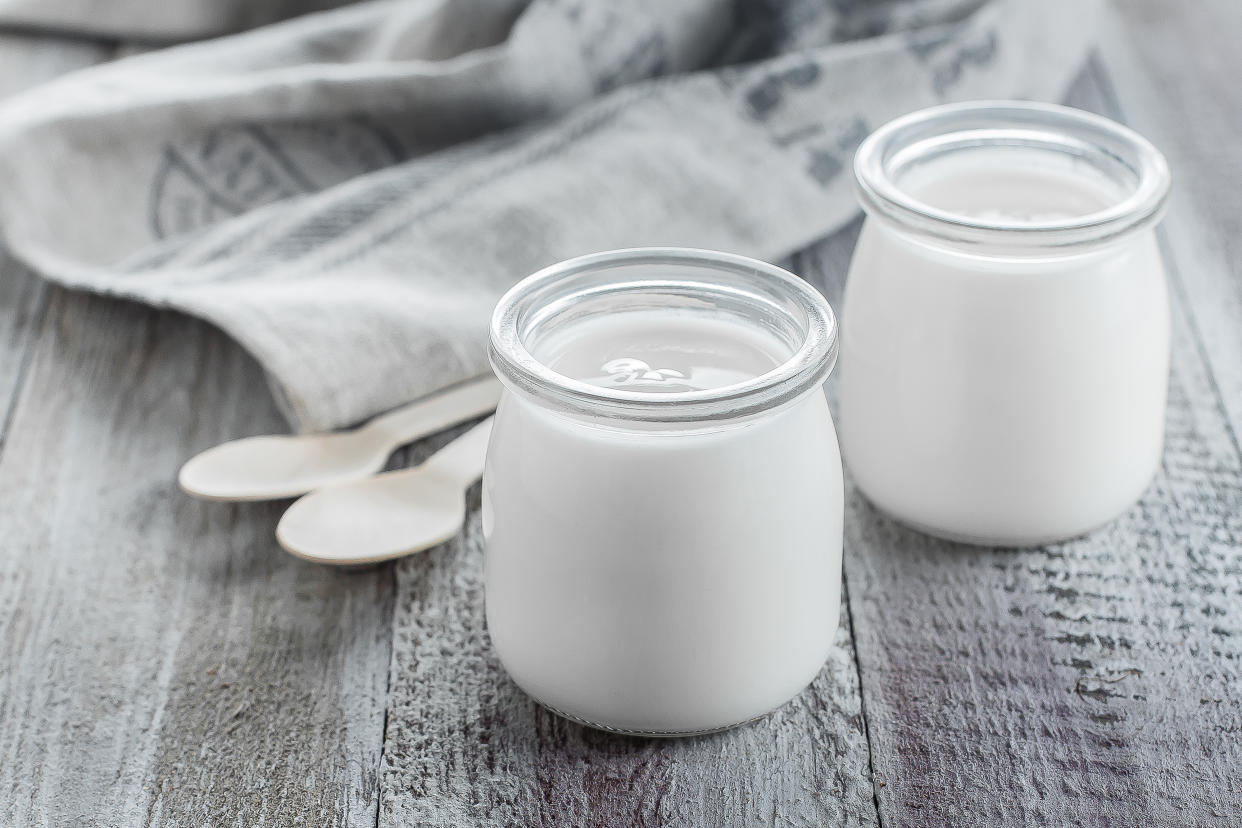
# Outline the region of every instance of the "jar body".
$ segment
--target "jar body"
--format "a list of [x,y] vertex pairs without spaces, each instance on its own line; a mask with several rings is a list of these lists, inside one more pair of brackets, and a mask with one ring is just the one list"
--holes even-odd
[[997,545],[1033,545],[1080,535],[1116,517],[1140,496],[1160,463],[1169,361],[1169,314],[1165,273],[1150,227],[1086,252],[1012,258],[956,249],[904,233],[871,216],[862,231],[848,277],[843,316],[841,411],[843,453],[859,488],[879,509],[917,528],[952,539]]
[[675,735],[722,729],[758,717],[792,698],[815,677],[827,656],[838,624],[841,577],[843,485],[835,430],[821,389],[788,405],[735,423],[667,428],[637,428],[549,410],[522,396],[506,391],[498,409],[484,473],[485,587],[488,631],[501,661],[516,683],[537,701],[582,723],[628,733]]

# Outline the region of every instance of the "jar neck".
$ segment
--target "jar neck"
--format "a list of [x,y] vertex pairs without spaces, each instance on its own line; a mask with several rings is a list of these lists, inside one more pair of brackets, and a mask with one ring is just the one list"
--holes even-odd
[[954,267],[973,266],[993,272],[1027,272],[1032,268],[1039,269],[1073,263],[1077,266],[1108,259],[1123,253],[1150,235],[1152,224],[1137,227],[1126,233],[1088,244],[1049,246],[1025,246],[984,242],[967,243],[920,231],[881,215],[868,213],[868,232],[878,232],[894,243],[910,249],[917,258],[938,261]]
[[902,233],[938,246],[987,255],[1018,257],[1065,256],[1107,246],[1156,224],[1164,211],[1170,178],[1164,158],[1151,144],[1131,130],[1099,116],[1066,107],[1020,102],[980,102],[936,107],[907,115],[881,127],[862,144],[855,158],[855,184],[865,212]]
[[509,405],[519,406],[528,412],[527,417],[533,416],[561,423],[573,429],[588,429],[610,435],[658,439],[662,437],[705,437],[738,433],[760,424],[780,426],[778,419],[810,402],[818,394],[827,406],[827,399],[822,386],[810,389],[801,396],[774,406],[744,414],[700,420],[645,420],[617,417],[599,413],[587,413],[562,405],[545,395],[533,394],[503,382],[507,393],[498,410],[505,410]]
[[[731,254],[679,248],[643,248],[594,254],[560,263],[524,279],[501,299],[492,318],[489,353],[495,372],[511,391],[544,408],[591,421],[642,425],[644,431],[666,424],[681,427],[738,421],[791,404],[822,385],[835,364],[837,345],[836,321],[826,301],[805,282],[775,266]],[[616,384],[586,381],[580,375],[563,373],[544,351],[546,342],[565,331],[640,316],[657,313],[676,327],[685,319],[687,328],[711,320],[725,321],[741,340],[756,339],[771,358],[769,365],[702,388],[682,383],[686,373],[662,366],[639,364],[635,383],[620,375]]]

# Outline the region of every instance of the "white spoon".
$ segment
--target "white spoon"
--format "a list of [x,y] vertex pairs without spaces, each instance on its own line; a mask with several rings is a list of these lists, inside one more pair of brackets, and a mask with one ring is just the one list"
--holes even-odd
[[293,497],[327,485],[364,478],[380,470],[394,448],[494,410],[500,395],[501,384],[491,376],[466,383],[387,413],[354,430],[319,434],[255,436],[225,443],[195,456],[181,468],[178,480],[183,491],[205,500],[248,501]]
[[369,564],[400,557],[438,545],[456,535],[465,519],[464,491],[481,476],[492,423],[490,417],[436,453],[420,466],[319,489],[293,503],[279,522],[275,536],[282,547],[295,556],[318,563],[338,565]]

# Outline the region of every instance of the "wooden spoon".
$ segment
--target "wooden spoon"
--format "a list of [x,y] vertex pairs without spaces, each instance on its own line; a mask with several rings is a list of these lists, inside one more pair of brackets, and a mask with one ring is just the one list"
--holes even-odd
[[318,563],[350,566],[375,563],[422,551],[452,538],[460,529],[465,518],[464,491],[481,476],[492,423],[490,416],[417,467],[377,475],[367,479],[321,488],[299,499],[285,512],[277,527],[276,537],[281,546],[295,556]]
[[195,456],[181,468],[178,480],[183,491],[205,500],[250,501],[293,497],[329,485],[365,478],[380,470],[395,448],[494,410],[502,389],[496,378],[489,376],[450,389],[379,416],[358,429],[330,433],[256,436],[225,443]]

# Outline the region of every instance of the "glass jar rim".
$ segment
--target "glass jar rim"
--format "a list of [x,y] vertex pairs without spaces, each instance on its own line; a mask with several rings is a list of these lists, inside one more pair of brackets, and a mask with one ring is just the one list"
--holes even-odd
[[[489,358],[498,377],[509,389],[555,403],[557,407],[580,415],[649,423],[690,423],[737,419],[781,407],[823,384],[835,365],[838,347],[837,325],[834,313],[822,295],[802,279],[775,265],[735,254],[691,248],[653,247],[621,249],[585,255],[554,264],[525,278],[502,296],[493,313],[489,334]],[[555,301],[573,303],[589,294],[573,292],[574,283],[587,277],[634,266],[671,267],[704,273],[702,280],[649,278],[601,282],[591,294],[670,291],[694,296],[713,296],[736,303],[754,303],[764,311],[785,314],[796,325],[801,338],[788,358],[772,370],[739,383],[714,388],[672,392],[647,392],[604,387],[567,377],[544,364],[526,347],[527,328]],[[735,279],[735,285],[722,283],[725,276]],[[779,300],[786,300],[791,308],[781,307]]]
[[[901,116],[881,126],[861,144],[854,158],[855,187],[865,212],[884,217],[902,228],[953,243],[1018,251],[1034,251],[1097,246],[1157,222],[1163,214],[1171,182],[1167,161],[1157,148],[1136,132],[1105,117],[1066,106],[1023,101],[976,101],[931,107]],[[1123,168],[1133,180],[1123,197],[1103,209],[1082,215],[1021,223],[972,217],[934,207],[910,195],[895,181],[895,167],[926,156],[985,147],[1025,147],[1064,154],[1101,170]]]

